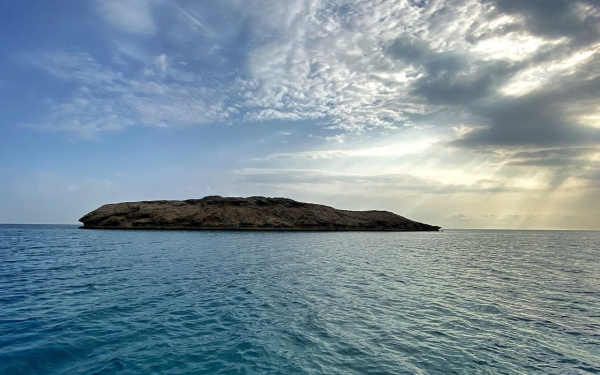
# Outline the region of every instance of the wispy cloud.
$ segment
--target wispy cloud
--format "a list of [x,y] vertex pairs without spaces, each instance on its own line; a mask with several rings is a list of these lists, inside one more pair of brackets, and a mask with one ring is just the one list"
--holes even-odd
[[44,131],[60,131],[85,139],[97,139],[104,131],[112,131],[135,125],[163,127],[174,127],[225,121],[239,113],[237,109],[228,105],[229,98],[226,94],[236,88],[235,84],[224,87],[219,86],[207,87],[188,85],[187,76],[182,77],[168,61],[167,55],[162,54],[153,59],[140,71],[127,77],[122,72],[115,70],[118,66],[103,66],[88,53],[68,53],[57,52],[43,54],[41,59],[30,62],[46,70],[56,78],[78,84],[79,88],[71,93],[69,100],[55,103],[51,99],[46,115],[36,123],[25,124],[26,126]]
[[324,159],[345,158],[398,157],[410,154],[416,154],[421,152],[432,146],[432,142],[428,140],[429,141],[409,142],[364,148],[335,149],[325,150],[307,151],[292,153],[286,153],[272,154],[262,158],[258,158],[253,160],[262,161],[281,159]]
[[151,10],[151,6],[156,2],[152,0],[129,0],[125,1],[117,0],[98,0],[100,13],[104,15],[113,25],[127,32],[146,34],[154,34],[157,30]]
[[309,189],[317,191],[335,191],[339,194],[347,193],[352,194],[361,191],[368,190],[373,194],[388,196],[395,196],[402,192],[412,192],[424,194],[450,194],[460,192],[492,193],[507,192],[542,191],[541,186],[532,186],[520,185],[516,182],[484,179],[462,184],[454,183],[449,183],[432,178],[427,178],[413,174],[406,173],[400,174],[376,174],[372,175],[366,174],[341,173],[318,170],[288,169],[259,169],[247,168],[236,172],[237,179],[245,183],[274,186],[281,185],[292,185],[300,189]]

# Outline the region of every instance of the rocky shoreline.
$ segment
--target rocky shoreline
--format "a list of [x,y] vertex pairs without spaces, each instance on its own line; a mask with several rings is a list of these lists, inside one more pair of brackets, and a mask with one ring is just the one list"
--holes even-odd
[[356,211],[340,210],[327,206],[309,203],[299,202],[286,198],[270,198],[257,196],[245,198],[233,197],[209,196],[201,199],[193,199],[181,201],[171,201],[165,200],[117,203],[104,205],[79,219],[84,225],[79,228],[88,229],[123,229],[194,230],[234,230],[289,231],[439,231],[440,227],[413,221],[387,211]]

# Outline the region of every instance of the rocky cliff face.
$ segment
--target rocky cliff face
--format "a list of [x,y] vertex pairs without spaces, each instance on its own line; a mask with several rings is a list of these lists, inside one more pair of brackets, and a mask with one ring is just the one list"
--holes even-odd
[[202,199],[193,199],[182,201],[153,201],[131,202],[105,205],[87,214],[80,219],[85,229],[178,229],[251,230],[292,230],[347,231],[439,231],[439,227],[413,221],[387,211],[345,211],[322,205],[298,202],[290,199],[258,197],[241,198],[210,196]]

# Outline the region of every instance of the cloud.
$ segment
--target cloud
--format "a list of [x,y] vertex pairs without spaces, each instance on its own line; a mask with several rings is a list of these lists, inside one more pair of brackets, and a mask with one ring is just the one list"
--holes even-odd
[[595,177],[600,169],[600,148],[584,148],[574,147],[570,148],[547,149],[536,151],[518,152],[507,157],[508,161],[503,166],[504,169],[515,169],[520,170],[524,173],[539,173],[545,171],[550,177],[548,181],[548,189],[556,189],[566,184],[581,190],[598,188],[598,184]]
[[[76,138],[89,139],[98,139],[103,132],[119,130],[136,125],[163,127],[186,126],[211,122],[222,122],[239,113],[237,109],[227,105],[227,92],[236,89],[235,85],[225,87],[197,87],[188,84],[186,75],[183,77],[168,63],[169,59],[164,53],[150,60],[148,66],[129,77],[117,70],[118,66],[103,66],[88,53],[66,53],[57,52],[43,54],[40,60],[27,59],[32,63],[46,70],[58,79],[73,82],[81,86],[72,92],[69,100],[56,103],[51,100],[46,113],[38,122],[24,124],[25,126],[47,132],[65,132]],[[239,80],[239,85],[245,84]]]
[[529,190],[539,190],[538,188],[521,186],[498,180],[479,180],[472,184],[445,183],[445,182],[408,173],[368,174],[337,173],[319,170],[287,169],[260,169],[247,168],[236,171],[235,175],[238,182],[248,184],[267,186],[291,186],[296,189],[305,189],[319,191],[334,191],[340,194],[369,191],[369,193],[383,196],[396,195],[401,191],[425,194],[440,195],[471,192],[475,193],[522,192]]
[[72,81],[79,85],[96,86],[108,86],[113,85],[124,77],[121,73],[112,71],[109,67],[103,66],[88,52],[59,52],[57,53],[45,51],[38,54],[32,54],[25,56],[24,60],[28,63],[45,70],[55,77],[65,81]]
[[[599,93],[600,42],[598,35],[599,4],[591,0],[569,1],[466,0],[375,2],[343,2],[293,0],[285,2],[228,1],[211,4],[135,0],[130,2],[100,1],[99,12],[122,31],[114,35],[115,47],[110,64],[90,52],[67,53],[58,51],[44,56],[43,68],[58,78],[84,85],[89,91],[87,98],[74,91],[68,106],[84,99],[98,107],[108,106],[123,119],[120,129],[134,124],[166,127],[224,122],[309,121],[325,128],[338,130],[337,140],[342,142],[345,133],[381,129],[394,130],[406,127],[436,127],[442,130],[463,125],[475,130],[463,134],[450,145],[464,149],[586,147],[599,141],[599,127],[589,126],[600,112],[594,99]],[[61,126],[48,122],[60,113],[58,102],[49,107],[49,114],[40,120],[39,128],[73,129],[79,125]],[[81,115],[71,114],[72,124],[88,123],[83,109]],[[97,133],[114,128],[107,125],[96,125]]]
[[109,131],[115,131],[134,124],[131,115],[125,117],[126,108],[116,101],[99,100],[90,95],[89,91],[85,89],[80,89],[76,94],[72,101],[65,103],[51,105],[45,118],[36,124],[26,123],[21,125],[44,132],[64,132],[77,139],[95,140],[100,139],[102,133]]
[[[387,145],[364,148],[333,149],[327,150],[306,151],[293,153],[287,153],[271,154],[264,158],[259,158],[255,160],[294,159],[311,159],[315,160],[322,159],[349,158],[367,158],[372,157],[376,158],[387,157],[398,157],[410,154],[416,154],[421,152],[432,146],[432,141],[419,141],[417,142],[406,142]],[[327,137],[340,143],[339,137]]]
[[[588,1],[551,1],[547,2],[487,1],[465,35],[465,41],[472,44],[451,50],[440,48],[430,39],[411,36],[398,38],[387,48],[386,53],[392,58],[418,70],[420,77],[409,84],[411,93],[423,99],[426,107],[437,108],[438,113],[445,114],[448,122],[461,122],[456,138],[448,144],[469,151],[496,153],[504,158],[500,172],[513,178],[524,173],[543,175],[549,189],[567,186],[582,188],[594,186],[593,179],[586,181],[585,176],[593,176],[597,168],[597,146],[600,142],[599,109],[595,99],[600,93],[600,40],[598,32],[600,3]],[[520,53],[511,52],[516,48]]]
[[550,38],[560,38],[569,37],[574,45],[587,44],[591,42],[597,42],[600,35],[600,13],[598,9],[599,3],[595,0],[536,0],[530,1],[508,0],[492,0],[498,12],[513,15],[520,15],[524,20],[524,26],[531,33]]
[[[426,104],[448,114],[448,119],[466,119],[476,130],[463,135],[452,145],[470,148],[582,146],[597,144],[600,139],[600,130],[582,122],[586,114],[598,113],[597,106],[591,98],[598,96],[600,62],[598,30],[598,4],[590,1],[539,1],[523,2],[505,0],[484,2],[478,17],[471,21],[463,39],[473,45],[458,43],[457,49],[440,48],[439,40],[411,35],[396,38],[385,51],[392,58],[417,70],[418,78],[410,83],[409,92],[424,99]],[[521,50],[519,54],[499,53],[502,48],[515,48],[515,43]],[[439,11],[446,19],[451,2],[446,2]],[[505,43],[499,37],[518,42]]]
[[[248,61],[249,73],[258,83],[257,89],[244,104],[250,110],[245,119],[253,121],[280,119],[321,119],[326,126],[352,131],[376,127],[392,128],[404,125],[407,120],[406,112],[420,112],[422,108],[406,100],[406,91],[402,86],[403,74],[389,71],[390,65],[381,51],[381,46],[387,38],[384,34],[389,30],[389,24],[382,24],[378,18],[383,14],[390,14],[400,20],[410,19],[414,14],[410,7],[392,3],[382,3],[348,4],[344,6],[326,2],[313,3],[297,1],[288,13],[287,7],[291,4],[272,5],[268,10],[276,14],[284,14],[285,21],[276,23],[270,20],[281,19],[274,16],[260,17],[257,23],[261,27],[260,32],[270,41],[250,52]],[[275,39],[270,35],[279,35]]]
[[156,30],[156,26],[151,11],[152,0],[129,0],[125,1],[119,0],[97,0],[100,8],[100,12],[114,25],[127,32],[143,34],[154,34]]
[[[537,147],[560,146],[584,146],[592,144],[597,144],[600,140],[600,128],[587,126],[578,119],[586,113],[594,113],[597,109],[595,104],[589,99],[600,94],[600,74],[592,73],[587,76],[572,77],[559,79],[553,84],[544,86],[538,90],[516,98],[499,98],[496,102],[477,105],[471,107],[473,113],[478,115],[487,120],[488,127],[468,133],[462,138],[456,141],[456,145],[471,147],[502,146],[524,146]],[[595,63],[589,65],[590,69],[599,65]]]
[[[445,112],[448,123],[466,120],[482,129],[453,144],[465,147],[488,147],[507,146],[532,147],[597,143],[597,130],[579,124],[577,118],[594,109],[589,99],[595,97],[595,79],[597,52],[598,38],[587,38],[588,44],[567,42],[583,33],[592,36],[590,18],[596,17],[594,4],[584,2],[546,4],[509,7],[504,3],[461,1],[445,1],[417,8],[404,7],[402,16],[391,4],[374,5],[363,12],[349,4],[342,13],[338,8],[317,7],[298,11],[283,25],[292,25],[301,39],[287,40],[288,30],[280,30],[283,37],[258,49],[250,60],[253,76],[259,78],[260,85],[246,105],[267,108],[250,112],[246,118],[252,120],[322,118],[326,124],[348,131],[377,127],[413,126],[415,117]],[[560,38],[542,31],[541,24],[545,11],[551,24],[564,8],[576,15],[584,11],[581,27],[560,31]],[[411,32],[383,32],[367,14],[394,14],[399,25],[411,25]],[[502,90],[518,81],[533,84],[530,74],[538,75],[534,92],[516,97],[507,96]],[[352,27],[358,24],[370,31],[354,36]],[[535,15],[539,21],[535,29],[526,21]],[[362,45],[381,46],[367,52]],[[316,31],[325,26],[328,32],[320,34]],[[346,34],[352,37],[352,42],[347,42]],[[589,57],[578,61],[580,55]],[[556,9],[543,9],[547,5]],[[346,50],[335,49],[342,45]]]
[[536,151],[518,152],[511,156],[511,160],[507,165],[516,166],[549,167],[573,167],[582,166],[590,162],[595,162],[594,158],[600,151],[600,149],[590,148],[565,148],[563,149],[551,149]]

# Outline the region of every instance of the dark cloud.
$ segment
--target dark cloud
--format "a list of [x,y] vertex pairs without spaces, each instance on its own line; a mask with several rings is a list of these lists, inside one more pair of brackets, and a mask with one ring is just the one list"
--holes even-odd
[[598,39],[600,19],[597,12],[586,10],[586,6],[600,11],[600,1],[596,0],[523,0],[491,0],[499,12],[506,14],[517,14],[524,17],[527,30],[533,34],[549,38],[558,38],[567,37],[571,39],[574,44],[588,44]]
[[426,0],[409,0],[409,4],[412,6],[420,8],[424,8],[427,5],[428,1]]
[[475,101],[493,93],[497,87],[526,65],[522,63],[512,63],[504,60],[490,61],[476,61],[465,52],[451,51],[440,52],[432,50],[425,41],[406,38],[397,38],[386,50],[387,55],[410,65],[420,67],[426,74],[416,82],[412,88],[411,94],[425,98],[430,104],[443,105],[469,105]]
[[564,149],[552,149],[528,152],[519,152],[511,156],[511,161],[506,164],[510,166],[523,166],[527,167],[531,166],[536,167],[560,167],[584,167],[590,163],[588,156],[591,154],[599,151],[598,149],[590,148],[568,148]]
[[587,181],[589,187],[600,186],[600,162],[594,159],[594,155],[600,152],[600,148],[591,148],[570,148],[550,149],[535,151],[518,152],[508,157],[508,162],[504,164],[501,173],[509,177],[514,168],[539,172],[544,171],[549,172],[548,187],[552,189],[558,188],[571,178]]
[[454,65],[453,59],[449,61],[439,60],[434,63],[439,69],[437,74],[430,74],[418,80],[412,93],[426,98],[429,103],[439,105],[469,105],[494,93],[499,85],[511,77],[514,72],[520,70],[520,64],[512,64],[505,61],[488,62],[481,64],[474,63],[470,64],[464,64],[462,70],[455,70],[439,68],[446,62],[450,62],[450,66]]
[[[558,78],[555,82],[523,96],[515,98],[499,98],[489,104],[480,104],[474,103],[468,108],[471,112],[486,120],[488,127],[468,134],[462,139],[455,141],[454,145],[466,147],[491,147],[495,146],[510,147],[516,146],[527,147],[581,146],[598,144],[600,140],[600,129],[579,124],[577,117],[582,115],[594,105],[591,101],[600,95],[600,76],[596,76],[585,68],[580,73]],[[596,62],[588,64],[588,68],[597,67],[600,58],[596,58]]]
[[418,62],[419,63],[423,62],[423,58],[429,57],[432,53],[428,45],[425,41],[405,37],[401,37],[394,40],[386,50],[386,53],[396,59],[403,60],[410,63]]
[[593,166],[589,166],[583,170],[580,174],[580,178],[587,181],[591,188],[600,188],[600,162],[595,162]]
[[427,74],[428,79],[442,79],[455,76],[470,69],[472,61],[466,54],[458,51],[436,51],[432,49],[426,41],[418,39],[405,37],[401,37],[394,40],[386,50],[387,55],[397,60],[400,60],[407,64],[423,68]]
[[[387,56],[417,68],[424,75],[413,83],[410,92],[430,104],[455,108],[450,111],[462,113],[473,117],[471,122],[484,127],[452,143],[453,146],[477,149],[503,147],[556,147],[593,145],[600,142],[600,129],[579,124],[578,116],[594,109],[593,98],[600,97],[600,56],[595,55],[575,72],[569,72],[552,80],[534,91],[519,97],[507,97],[500,93],[500,88],[522,70],[543,64],[562,60],[578,52],[586,52],[588,44],[600,42],[597,14],[584,7],[596,7],[600,13],[600,1],[530,0],[494,0],[495,10],[489,17],[496,17],[500,14],[520,14],[527,20],[522,24],[514,23],[475,37],[475,30],[481,29],[481,24],[472,26],[471,42],[495,36],[504,36],[512,32],[523,31],[546,38],[568,38],[573,43],[544,46],[529,58],[518,62],[506,60],[479,60],[467,51],[434,51],[426,40],[404,37],[395,39],[386,50]],[[446,12],[439,10],[436,17],[441,17]]]

